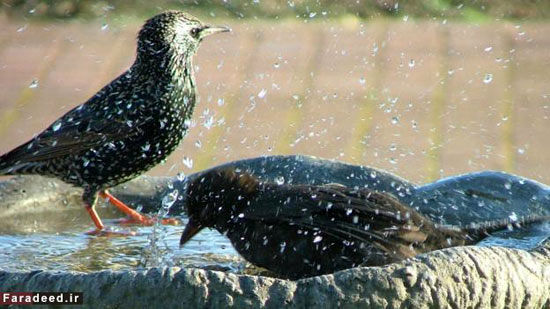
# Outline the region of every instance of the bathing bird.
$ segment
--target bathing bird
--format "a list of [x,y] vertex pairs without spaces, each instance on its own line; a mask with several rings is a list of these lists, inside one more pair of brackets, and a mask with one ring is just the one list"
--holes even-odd
[[57,178],[67,183],[83,188],[83,202],[95,225],[95,230],[89,234],[103,234],[104,225],[94,209],[99,196],[107,199],[134,220],[143,224],[152,224],[152,220],[130,208],[110,194],[107,189],[134,178],[158,164],[174,151],[188,130],[188,122],[191,118],[196,101],[196,91],[192,58],[204,37],[215,33],[228,32],[229,28],[210,26],[183,12],[177,11],[166,11],[147,20],[139,32],[137,39],[137,52],[135,60],[130,68],[100,90],[87,101],[71,110],[29,141],[0,157],[0,175],[34,174]]
[[189,220],[181,236],[180,245],[184,245],[203,228],[212,228],[227,236],[239,254],[252,264],[262,267],[283,278],[295,279],[331,273],[340,270],[360,266],[380,266],[410,258],[422,253],[449,247],[475,244],[495,231],[526,224],[548,221],[550,217],[529,217],[516,221],[508,220],[488,222],[462,227],[437,225],[411,207],[403,204],[390,194],[363,188],[351,188],[336,184],[319,185],[285,184],[260,180],[246,172],[229,168],[211,170],[187,183],[185,206]]

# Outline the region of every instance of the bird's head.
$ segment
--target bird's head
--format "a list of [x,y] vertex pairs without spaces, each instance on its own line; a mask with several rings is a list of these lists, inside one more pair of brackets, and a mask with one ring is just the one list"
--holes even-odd
[[257,192],[260,184],[259,180],[250,174],[237,172],[233,169],[214,169],[191,181],[187,189],[186,202],[187,213],[189,221],[185,228],[180,240],[180,246],[182,246],[205,227],[212,227],[217,229],[221,232],[227,229],[228,225],[234,220],[238,220],[239,216]]
[[155,59],[167,55],[174,57],[186,57],[194,54],[203,38],[212,34],[231,31],[226,27],[211,26],[203,23],[196,18],[183,12],[177,11],[168,11],[157,15],[146,21],[139,33],[137,50],[138,58],[142,59]]

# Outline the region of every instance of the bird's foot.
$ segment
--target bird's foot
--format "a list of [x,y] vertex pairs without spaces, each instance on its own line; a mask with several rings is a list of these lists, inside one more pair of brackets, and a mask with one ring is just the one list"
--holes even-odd
[[107,227],[102,229],[96,229],[98,228],[89,231],[84,234],[92,236],[109,237],[119,237],[136,236],[138,232],[127,230],[115,229]]
[[[142,218],[138,219],[131,217],[129,217],[117,220],[116,224],[125,225],[136,225],[151,226],[155,224],[158,219],[143,215],[142,214]],[[160,224],[165,225],[180,225],[181,221],[175,218],[162,218],[164,219],[160,219]]]
[[[126,214],[128,217],[127,219],[123,219],[117,223],[122,224],[136,224],[140,225],[149,226],[154,225],[156,221],[155,219],[148,216],[144,215],[137,211],[129,207],[121,201],[115,197],[111,195],[108,191],[103,191],[99,193],[101,197],[106,198],[111,203],[116,206],[119,210]],[[160,223],[164,225],[180,225],[180,220],[173,218],[164,218],[166,219],[161,219]]]

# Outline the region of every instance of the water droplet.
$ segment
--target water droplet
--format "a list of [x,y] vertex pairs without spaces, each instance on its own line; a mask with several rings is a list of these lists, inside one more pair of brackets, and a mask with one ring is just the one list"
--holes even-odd
[[61,128],[62,124],[60,121],[57,121],[57,122],[53,124],[52,128],[54,132],[59,130]]
[[166,211],[168,211],[173,204],[174,204],[178,197],[179,193],[177,189],[171,192],[163,197],[162,202],[162,208]]
[[258,98],[262,99],[266,96],[267,92],[268,91],[264,88],[258,93],[257,97],[258,95]]
[[412,58],[409,62],[408,66],[411,68],[413,68],[415,65],[415,60],[413,59]]
[[182,161],[182,162],[187,168],[191,169],[193,166],[193,159],[189,158],[190,157],[185,156]]
[[149,151],[150,149],[150,145],[151,144],[147,143],[140,148],[145,152]]
[[26,30],[28,26],[28,24],[25,24],[25,25],[21,27],[16,30],[18,32],[22,32]]
[[360,77],[359,82],[361,85],[365,85],[366,83],[366,79],[364,77]]
[[491,83],[493,79],[493,74],[489,73],[486,73],[483,80],[484,83],[487,84]]
[[283,185],[285,183],[285,179],[284,176],[277,176],[275,179],[275,183],[278,185]]
[[322,241],[323,237],[318,235],[313,239],[313,243],[317,243],[321,241]]
[[204,127],[209,130],[211,129],[214,123],[214,115],[213,117],[212,115],[205,119],[205,120],[203,124]]
[[29,88],[33,89],[38,87],[39,86],[39,82],[38,79],[33,79],[30,84],[29,87]]
[[395,125],[399,123],[399,118],[398,116],[394,116],[393,118],[392,116],[391,122],[394,126]]
[[283,241],[280,245],[280,253],[283,253],[285,250],[286,246],[286,242]]

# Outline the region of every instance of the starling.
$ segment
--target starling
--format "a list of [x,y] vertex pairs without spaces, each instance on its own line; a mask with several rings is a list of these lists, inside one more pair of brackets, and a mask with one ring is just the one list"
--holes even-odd
[[437,225],[412,208],[401,203],[391,195],[366,189],[355,189],[336,184],[322,185],[297,185],[262,182],[250,174],[233,169],[217,170],[207,172],[187,185],[186,207],[189,220],[180,239],[181,247],[203,228],[214,228],[227,236],[240,255],[253,264],[264,268],[283,278],[296,279],[329,273],[358,266],[380,266],[412,257],[418,254],[449,247],[474,244],[486,237],[492,232],[515,225],[549,221],[550,217],[530,217],[516,222],[508,221],[494,221],[462,228]]
[[136,59],[130,68],[103,88],[87,101],[68,112],[31,140],[0,157],[0,175],[34,174],[57,178],[84,189],[83,201],[96,227],[96,232],[100,232],[104,227],[94,208],[99,195],[108,199],[121,210],[137,221],[146,224],[152,221],[128,207],[108,193],[107,189],[136,177],[155,166],[175,150],[187,131],[187,121],[191,118],[196,100],[196,88],[193,73],[192,58],[203,38],[214,33],[231,31],[227,28],[205,25],[194,17],[178,11],[168,11],[153,17],[146,22],[138,34]]

